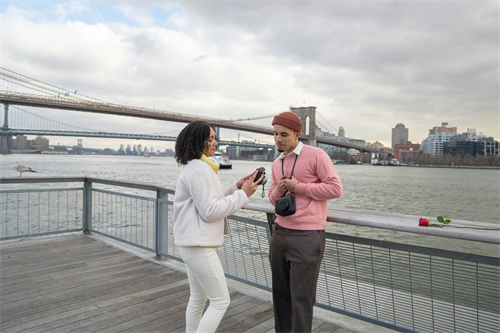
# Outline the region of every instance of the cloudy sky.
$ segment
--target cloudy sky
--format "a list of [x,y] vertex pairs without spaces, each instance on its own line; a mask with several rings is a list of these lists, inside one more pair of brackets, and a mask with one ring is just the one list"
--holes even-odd
[[[321,128],[334,133],[342,125],[348,137],[381,142],[390,146],[392,127],[402,122],[409,130],[411,142],[420,142],[427,137],[429,129],[446,121],[463,133],[470,127],[499,140],[499,3],[495,1],[439,1],[79,1],[0,1],[1,25],[0,66],[48,83],[110,102],[229,119],[256,117],[286,111],[291,106],[317,106]],[[26,109],[55,119],[103,131],[174,134],[184,125],[138,119],[42,109]],[[117,148],[123,140],[104,141],[85,139],[86,146]],[[270,126],[271,118],[252,122]],[[77,140],[65,138],[60,143],[74,144]],[[2,90],[9,84],[0,81]]]

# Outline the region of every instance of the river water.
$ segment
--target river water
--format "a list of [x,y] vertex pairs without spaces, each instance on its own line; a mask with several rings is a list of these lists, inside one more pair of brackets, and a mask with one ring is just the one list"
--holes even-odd
[[[440,215],[452,219],[497,223],[500,224],[500,170],[431,168],[417,167],[403,167],[373,166],[365,165],[335,165],[345,189],[342,198],[329,201],[329,208],[341,208],[358,209],[397,213],[435,218]],[[14,154],[12,155],[0,155],[0,177],[16,177],[20,174],[13,169],[12,163],[17,162],[37,170],[38,174],[24,173],[22,177],[45,176],[83,176],[132,181],[170,187],[175,186],[180,169],[174,159],[169,157],[153,157],[82,155],[36,155]],[[233,161],[233,168],[229,170],[219,170],[219,177],[224,186],[228,186],[234,181],[262,166],[268,170],[266,177],[270,179],[271,162],[251,161]],[[371,237],[387,239],[397,238],[400,233],[377,230],[375,235],[373,230]],[[335,231],[359,235],[358,231],[364,228],[357,227],[356,232],[349,226],[336,226]],[[260,186],[252,200],[268,200],[260,198],[262,192]],[[493,251],[498,253],[498,247],[494,247]],[[448,244],[440,247],[449,248]]]

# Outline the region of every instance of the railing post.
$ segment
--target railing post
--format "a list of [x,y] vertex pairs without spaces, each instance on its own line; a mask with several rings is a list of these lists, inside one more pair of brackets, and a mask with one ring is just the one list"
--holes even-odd
[[[161,236],[162,230],[160,224],[162,219],[161,212],[161,208],[160,201],[161,199],[165,199],[169,198],[167,193],[163,193],[159,190],[157,188],[156,203],[155,225],[155,247],[156,259],[161,260],[162,258],[160,251]],[[168,215],[166,218],[167,222],[168,220]]]
[[90,234],[92,215],[92,183],[86,179],[85,179],[84,183],[83,198],[83,231],[86,235]]
[[268,237],[268,241],[270,242],[272,235],[274,230],[275,224],[276,215],[273,213],[267,213],[268,229],[268,233],[267,231]]

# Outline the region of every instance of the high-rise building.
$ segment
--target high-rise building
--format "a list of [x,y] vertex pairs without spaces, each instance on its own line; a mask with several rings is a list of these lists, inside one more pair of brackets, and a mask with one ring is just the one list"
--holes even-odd
[[38,145],[41,150],[49,150],[49,140],[40,136],[35,139],[36,144]]
[[398,144],[404,144],[408,142],[409,133],[409,129],[405,128],[405,124],[399,123],[392,130],[392,143],[391,147],[394,152],[395,145]]
[[437,126],[429,130],[429,136],[423,140],[421,146],[422,154],[426,154],[434,156],[441,156],[443,153],[443,143],[451,140],[451,138],[457,134],[457,128],[455,127],[449,126],[447,122],[443,122],[441,126]]
[[27,149],[27,137],[23,135],[18,135],[16,138],[15,143],[16,149]]
[[345,137],[345,132],[343,127],[341,126],[340,125],[338,133],[338,137]]

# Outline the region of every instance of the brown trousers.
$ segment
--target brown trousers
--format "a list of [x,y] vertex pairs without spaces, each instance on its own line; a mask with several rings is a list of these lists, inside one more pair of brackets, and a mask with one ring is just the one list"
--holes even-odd
[[287,229],[276,225],[270,244],[269,256],[272,274],[272,287],[276,332],[312,332],[313,307],[316,300],[316,290],[320,267],[325,247],[325,230],[297,230]]

